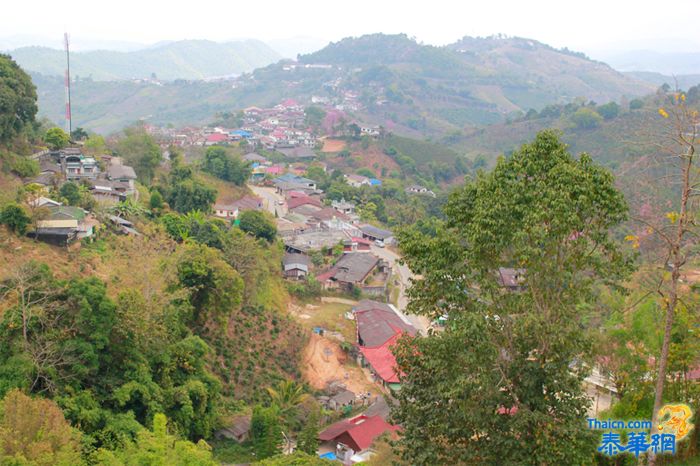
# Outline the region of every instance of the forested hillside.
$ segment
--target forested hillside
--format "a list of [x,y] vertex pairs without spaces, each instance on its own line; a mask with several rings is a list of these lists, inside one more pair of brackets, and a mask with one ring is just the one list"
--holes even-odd
[[[531,108],[539,110],[549,104],[565,104],[580,98],[602,102],[646,94],[654,89],[653,85],[618,73],[606,65],[567,51],[559,51],[533,40],[500,38],[466,39],[449,47],[436,47],[420,44],[404,35],[377,34],[342,40],[312,54],[301,56],[299,65],[286,61],[260,68],[234,81],[214,84],[199,82],[152,84],[85,82],[75,82],[74,115],[80,125],[94,130],[112,131],[141,117],[154,123],[181,125],[204,122],[216,112],[235,111],[250,105],[267,106],[286,98],[294,98],[307,105],[314,96],[341,105],[354,115],[368,123],[382,125],[404,135],[420,137],[442,135],[464,128],[502,122],[508,117],[526,113]],[[63,110],[61,80],[36,77],[42,114],[57,120]]]

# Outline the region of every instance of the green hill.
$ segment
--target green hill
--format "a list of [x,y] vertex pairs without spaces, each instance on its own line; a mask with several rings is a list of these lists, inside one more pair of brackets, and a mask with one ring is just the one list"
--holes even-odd
[[[82,52],[72,52],[71,57],[71,71],[73,76],[103,81],[110,80],[149,78],[154,74],[160,80],[187,79],[197,79],[238,74],[275,62],[282,57],[263,42],[252,40],[222,43],[202,40],[189,40],[169,43],[159,46],[131,52],[122,52],[102,50]],[[63,75],[65,67],[65,55],[63,51],[44,47],[23,47],[11,51],[10,55],[26,70],[47,75]]]
[[[193,124],[206,122],[218,111],[234,111],[249,105],[265,106],[275,104],[285,98],[294,98],[309,105],[312,96],[323,96],[336,105],[342,105],[351,116],[369,124],[382,125],[394,133],[416,138],[443,137],[454,132],[503,122],[510,117],[522,115],[531,108],[540,109],[551,104],[593,99],[602,102],[646,94],[657,87],[618,73],[606,65],[566,50],[561,51],[528,39],[467,38],[446,48],[420,44],[404,35],[374,34],[335,42],[320,51],[300,57],[299,62],[283,61],[260,68],[233,81],[212,83],[198,81],[155,84],[124,82],[91,82],[81,79],[74,85],[74,117],[80,126],[101,131],[113,131],[141,117],[154,123]],[[60,121],[63,110],[63,90],[59,81],[35,75],[39,90],[41,114]],[[348,94],[356,96],[349,106],[347,100]]]

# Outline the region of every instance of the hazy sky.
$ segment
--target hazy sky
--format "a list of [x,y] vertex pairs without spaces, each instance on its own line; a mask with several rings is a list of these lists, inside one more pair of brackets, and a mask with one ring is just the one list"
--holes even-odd
[[303,36],[328,40],[374,32],[405,33],[427,43],[438,45],[449,43],[465,35],[480,36],[502,33],[533,38],[557,47],[567,47],[584,52],[640,48],[668,51],[672,48],[683,52],[700,50],[700,30],[697,26],[700,9],[700,0],[675,0],[667,3],[647,0],[480,0],[383,1],[377,0],[258,0],[198,1],[158,0],[70,0],[58,1],[3,1],[1,37],[23,35],[56,37],[56,45],[60,47],[62,34],[66,30],[84,46],[85,40],[96,39],[152,43],[164,40],[191,39],[225,40],[246,37],[265,40]]

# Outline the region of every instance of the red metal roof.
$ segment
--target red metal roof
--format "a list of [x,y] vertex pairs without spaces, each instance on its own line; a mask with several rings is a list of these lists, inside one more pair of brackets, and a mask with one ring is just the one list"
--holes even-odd
[[343,420],[331,425],[319,434],[319,438],[323,441],[327,441],[335,439],[346,433],[354,443],[351,447],[358,447],[360,452],[370,447],[375,439],[384,433],[388,431],[394,432],[398,430],[399,426],[393,426],[385,421],[382,417],[377,415],[368,417],[361,415],[354,418]]
[[287,201],[288,209],[291,210],[304,205],[313,205],[318,207],[322,207],[322,204],[320,200],[309,196],[304,196],[302,197],[296,197],[292,198]]
[[206,141],[209,142],[220,142],[227,141],[228,139],[228,135],[220,133],[213,133],[208,135],[207,134]]
[[399,383],[399,378],[396,372],[396,359],[391,350],[402,333],[397,332],[381,346],[373,347],[361,347],[359,348],[366,360],[372,367],[379,377],[387,383]]

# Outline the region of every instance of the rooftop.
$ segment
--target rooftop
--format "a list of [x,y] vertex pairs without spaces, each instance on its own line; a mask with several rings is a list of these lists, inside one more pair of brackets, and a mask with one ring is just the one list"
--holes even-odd
[[380,260],[379,258],[369,253],[349,253],[344,255],[333,267],[330,271],[333,271],[332,278],[338,281],[348,283],[358,283],[364,280],[371,271],[376,267]]

